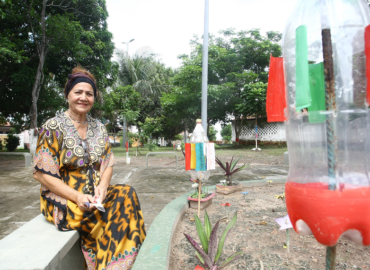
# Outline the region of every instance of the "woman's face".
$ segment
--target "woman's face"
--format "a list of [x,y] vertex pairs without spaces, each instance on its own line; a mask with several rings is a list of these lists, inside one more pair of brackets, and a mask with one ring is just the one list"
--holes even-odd
[[69,104],[69,108],[73,113],[78,114],[87,114],[90,110],[92,107],[94,103],[94,94],[92,86],[88,83],[82,82],[74,86],[70,92],[69,93],[67,99]]

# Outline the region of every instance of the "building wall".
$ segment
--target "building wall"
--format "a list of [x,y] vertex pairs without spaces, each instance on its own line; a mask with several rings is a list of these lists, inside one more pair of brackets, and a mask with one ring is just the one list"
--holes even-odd
[[[265,118],[263,119],[258,119],[257,125],[258,135],[258,140],[265,141],[286,141],[286,137],[285,126],[284,122],[272,122],[268,123]],[[255,140],[255,118],[250,120],[244,120],[243,126],[240,135],[239,140]],[[236,123],[232,122],[232,139],[234,142],[236,138],[235,133],[235,124]]]

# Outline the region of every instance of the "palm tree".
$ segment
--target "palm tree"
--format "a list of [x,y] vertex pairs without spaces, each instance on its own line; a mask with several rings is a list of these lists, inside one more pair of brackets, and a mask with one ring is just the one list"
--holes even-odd
[[126,52],[120,51],[117,52],[118,60],[120,67],[118,76],[119,80],[117,83],[121,85],[132,85],[133,88],[143,96],[155,95],[159,95],[168,88],[168,83],[163,64],[156,60],[157,55],[151,51],[149,47],[144,47],[136,52],[131,58]]

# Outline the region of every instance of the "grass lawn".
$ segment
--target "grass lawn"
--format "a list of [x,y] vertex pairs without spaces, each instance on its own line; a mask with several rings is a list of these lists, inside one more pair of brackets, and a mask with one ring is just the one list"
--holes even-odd
[[[27,149],[17,149],[13,152],[24,152],[28,153],[31,151]],[[6,148],[2,150],[0,150],[0,152],[8,152],[6,149]]]
[[[282,163],[283,157],[283,153],[287,151],[287,147],[281,147],[273,145],[259,146],[262,151],[251,151],[254,146],[247,145],[249,146],[242,146],[238,147],[232,146],[222,146],[216,149],[216,156],[226,161],[232,157],[237,158],[242,157],[241,161],[250,163],[254,162],[271,163],[271,164]],[[177,151],[173,150],[173,147],[158,147],[151,152],[173,152],[177,153],[178,157],[181,158],[183,157],[181,151]],[[116,157],[126,157],[126,149],[121,147],[114,147],[113,151]],[[143,157],[150,152],[147,148],[139,148],[140,153],[137,155]],[[129,156],[136,156],[136,148],[129,148]],[[176,158],[172,155],[168,155],[169,158]]]
[[283,153],[287,151],[287,147],[281,147],[273,145],[261,146],[262,145],[257,146],[262,150],[257,152],[253,151],[250,150],[256,146],[246,145],[248,146],[232,147],[221,147],[217,149],[216,150],[216,155],[218,154],[222,155],[226,154],[230,154],[240,156],[246,155],[248,153],[258,153],[275,156],[279,156],[283,154]]

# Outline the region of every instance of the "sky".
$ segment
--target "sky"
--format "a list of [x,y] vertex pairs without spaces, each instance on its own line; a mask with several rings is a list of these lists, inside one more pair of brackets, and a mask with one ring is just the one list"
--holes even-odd
[[[194,34],[202,37],[204,30],[204,0],[106,0],[109,15],[108,22],[108,29],[113,35],[116,48],[126,50],[126,45],[121,43],[134,39],[129,45],[130,54],[143,47],[150,47],[159,57],[165,65],[175,68],[179,67],[182,62],[176,58],[181,54],[190,54],[190,47],[189,43]],[[268,31],[276,31],[283,32],[287,20],[297,0],[209,0],[209,33],[216,34],[221,30],[233,28],[237,31],[258,28],[264,33]]]
[[[113,35],[116,49],[126,50],[126,45],[121,43],[134,39],[129,45],[129,53],[131,54],[143,47],[149,47],[162,61],[167,67],[178,68],[182,62],[176,56],[183,54],[190,54],[191,48],[189,44],[194,35],[202,36],[204,31],[204,0],[106,0],[107,7],[109,15],[108,20],[108,29]],[[278,31],[283,33],[288,18],[297,0],[209,0],[209,33],[216,34],[221,30],[233,28],[237,31],[259,28],[263,34],[267,31]],[[215,130],[220,131],[222,126],[216,123]],[[221,132],[217,132],[217,140],[221,140]]]

